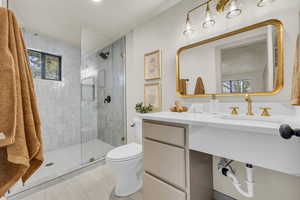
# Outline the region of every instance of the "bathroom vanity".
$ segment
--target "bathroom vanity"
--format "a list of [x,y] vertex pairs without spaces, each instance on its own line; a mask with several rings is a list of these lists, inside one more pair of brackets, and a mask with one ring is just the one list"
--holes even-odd
[[[199,152],[189,151],[188,140],[189,142],[188,126],[184,124],[159,121],[144,120],[143,124],[144,150],[144,165],[145,169],[144,180],[144,200],[161,199],[179,200],[192,199],[211,199],[212,193],[212,156]],[[189,176],[191,172],[194,176]],[[207,180],[204,182],[198,180],[200,180]],[[191,186],[197,186],[197,188]]]
[[144,163],[145,167],[144,184],[144,200],[154,199],[175,200],[194,200],[198,199],[207,200],[212,200],[213,183],[212,178],[212,168],[217,166],[212,166],[212,155],[226,158],[285,173],[296,176],[300,176],[300,159],[299,155],[300,147],[300,139],[295,137],[288,140],[283,139],[279,133],[279,126],[283,123],[288,123],[296,127],[298,123],[287,117],[258,117],[235,116],[222,114],[196,113],[182,113],[160,112],[162,113],[142,114],[143,124],[144,150]]

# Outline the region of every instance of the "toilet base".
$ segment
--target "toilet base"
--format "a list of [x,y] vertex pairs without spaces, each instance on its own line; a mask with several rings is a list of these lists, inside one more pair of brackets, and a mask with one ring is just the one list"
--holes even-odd
[[108,165],[112,170],[116,180],[116,184],[115,188],[114,195],[118,197],[126,197],[131,195],[137,192],[142,188],[143,184],[143,157],[141,157],[136,159],[123,162],[115,162],[107,160]]
[[137,187],[133,187],[135,188],[130,191],[128,189],[125,193],[121,190],[117,191],[119,190],[116,190],[116,187],[113,192],[113,193],[115,197],[120,198],[129,197],[133,195],[142,189],[143,183],[139,183],[141,184]]

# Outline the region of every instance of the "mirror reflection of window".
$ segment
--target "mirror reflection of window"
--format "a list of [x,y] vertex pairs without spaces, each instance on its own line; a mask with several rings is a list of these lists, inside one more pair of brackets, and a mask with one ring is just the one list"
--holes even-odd
[[222,81],[222,93],[247,93],[251,92],[251,80],[225,80],[227,81]]

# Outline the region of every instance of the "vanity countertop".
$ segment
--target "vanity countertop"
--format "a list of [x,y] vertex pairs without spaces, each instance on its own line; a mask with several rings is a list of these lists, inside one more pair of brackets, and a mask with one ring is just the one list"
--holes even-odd
[[253,120],[248,120],[242,117],[243,115],[239,116],[235,116],[224,114],[196,113],[192,113],[184,112],[186,113],[166,112],[158,112],[156,113],[152,113],[142,114],[138,115],[143,119],[160,121],[185,124],[197,126],[206,126],[220,128],[238,130],[243,130],[249,132],[254,132],[259,133],[270,134],[276,136],[280,136],[278,131],[281,124],[285,123],[296,127],[294,128],[300,127],[300,122],[297,123],[295,117],[281,116],[263,117],[257,116],[253,116]]

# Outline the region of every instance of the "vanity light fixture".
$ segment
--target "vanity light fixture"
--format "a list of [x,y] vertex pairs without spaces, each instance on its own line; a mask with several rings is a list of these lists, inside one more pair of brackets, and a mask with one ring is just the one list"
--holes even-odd
[[[212,1],[216,1],[217,2],[216,7],[216,11],[220,13],[222,13],[227,12],[226,17],[227,19],[231,19],[240,15],[241,15],[242,11],[239,4],[238,0],[208,0],[207,1],[193,8],[187,12],[186,22],[185,29],[183,33],[185,35],[191,35],[195,30],[192,25],[190,17],[191,17],[191,13],[195,11],[204,6],[206,6],[204,23],[203,21],[202,26],[204,28],[208,28],[213,26],[216,22],[213,18],[213,16],[210,8],[210,4]],[[260,7],[264,6],[276,0],[258,0],[257,6]]]

